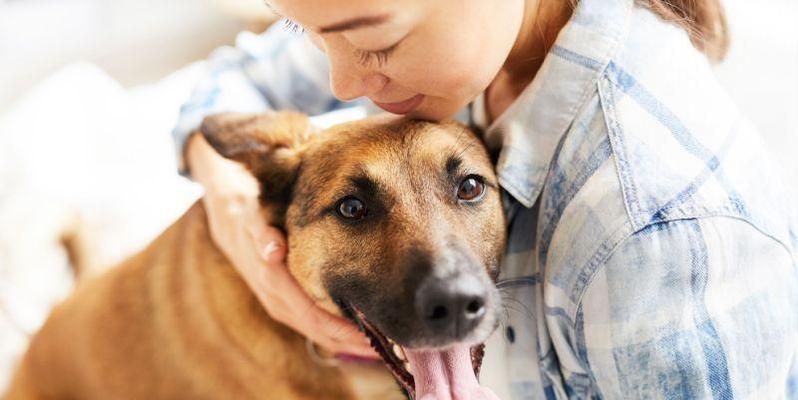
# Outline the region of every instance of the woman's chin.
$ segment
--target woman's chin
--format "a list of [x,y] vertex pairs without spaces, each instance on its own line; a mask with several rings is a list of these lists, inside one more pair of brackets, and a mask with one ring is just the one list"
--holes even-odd
[[410,118],[435,122],[451,119],[458,113],[459,107],[447,105],[436,104],[437,102],[430,101],[409,113],[405,115]]

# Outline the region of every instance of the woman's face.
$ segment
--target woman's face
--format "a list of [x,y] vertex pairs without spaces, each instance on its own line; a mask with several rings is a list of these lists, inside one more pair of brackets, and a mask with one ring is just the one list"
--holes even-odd
[[422,119],[439,120],[449,118],[483,91],[499,72],[515,42],[523,18],[524,0],[269,0],[269,4],[279,13],[302,26],[313,42],[328,55],[330,63],[330,77],[333,94],[342,101],[365,96],[387,111]]

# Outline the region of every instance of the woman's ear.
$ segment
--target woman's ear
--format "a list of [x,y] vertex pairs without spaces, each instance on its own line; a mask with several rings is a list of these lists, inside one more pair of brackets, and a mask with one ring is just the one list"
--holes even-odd
[[223,113],[206,117],[200,126],[200,131],[206,140],[220,155],[243,164],[258,180],[261,192],[261,198],[269,213],[268,217],[271,225],[283,227],[284,217],[300,165],[302,149],[316,130],[305,115],[294,112],[269,112],[257,114]]

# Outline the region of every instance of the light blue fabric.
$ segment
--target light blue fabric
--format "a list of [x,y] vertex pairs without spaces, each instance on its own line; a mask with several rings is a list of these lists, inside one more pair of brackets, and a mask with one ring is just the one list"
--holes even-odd
[[[497,167],[508,217],[508,247],[499,284],[508,316],[500,328],[505,331],[511,390],[515,399],[616,398],[749,398],[753,399],[798,398],[798,223],[792,198],[753,129],[720,88],[705,57],[694,49],[683,29],[662,21],[630,0],[582,0],[531,84],[499,119],[485,127],[481,97],[467,117],[484,128],[486,142],[499,152]],[[275,28],[263,35],[244,38],[239,49],[220,52],[214,62],[218,66],[184,108],[175,136],[179,142],[206,114],[227,109],[296,108],[311,114],[345,106],[331,98],[324,56],[302,40]],[[252,96],[234,96],[237,90]]]

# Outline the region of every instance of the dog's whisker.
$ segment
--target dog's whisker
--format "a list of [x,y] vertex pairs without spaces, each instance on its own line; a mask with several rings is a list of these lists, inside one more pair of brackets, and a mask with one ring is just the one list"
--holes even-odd
[[508,325],[509,321],[509,312],[505,309],[501,310],[503,311],[498,316],[498,320],[500,327],[504,329]]
[[520,307],[520,309],[511,308],[509,304],[505,304],[507,308],[518,313],[531,316],[535,314],[531,308],[523,302],[513,298],[506,299],[512,304]]
[[455,137],[455,142],[458,143],[459,143],[461,138],[465,132],[465,131],[460,130]]
[[467,145],[467,146],[460,151],[461,152],[457,154],[457,157],[459,157],[472,146],[477,141],[475,140],[471,140]]
[[505,310],[508,316],[509,316],[510,311],[514,312],[515,313],[520,313],[520,310],[519,310],[515,308],[511,307],[507,306],[509,307],[505,307]]

